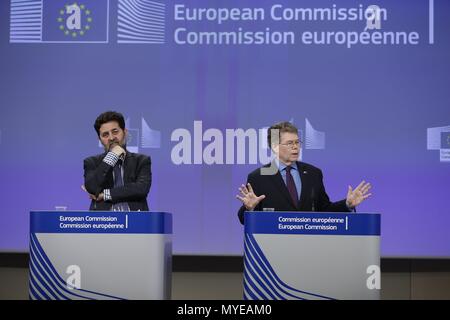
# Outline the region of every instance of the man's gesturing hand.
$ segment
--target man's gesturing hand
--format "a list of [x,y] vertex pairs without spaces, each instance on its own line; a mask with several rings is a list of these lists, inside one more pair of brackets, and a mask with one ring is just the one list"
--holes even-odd
[[371,196],[371,193],[368,193],[371,187],[370,183],[367,183],[363,180],[353,191],[351,186],[349,186],[346,201],[347,206],[352,209],[358,205],[370,196]]
[[253,210],[265,197],[265,195],[257,196],[255,194],[249,182],[246,187],[244,184],[239,187],[240,195],[236,195],[236,198],[240,200],[243,203],[247,210]]

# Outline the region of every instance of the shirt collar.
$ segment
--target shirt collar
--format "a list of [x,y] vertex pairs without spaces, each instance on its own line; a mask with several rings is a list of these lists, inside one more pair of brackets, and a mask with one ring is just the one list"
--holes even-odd
[[[274,160],[276,164],[279,169],[280,172],[284,170],[284,169],[288,166],[282,162],[277,158],[274,159]],[[298,170],[296,161],[289,166],[293,169]]]

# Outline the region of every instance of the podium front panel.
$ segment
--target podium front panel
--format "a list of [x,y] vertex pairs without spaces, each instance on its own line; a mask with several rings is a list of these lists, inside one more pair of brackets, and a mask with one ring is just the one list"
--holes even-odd
[[172,220],[171,214],[162,212],[108,212],[36,211],[30,213],[30,276],[29,291],[31,299],[60,300],[75,299],[171,299]]
[[252,300],[312,299],[379,299],[380,291],[380,214],[333,213],[263,212],[245,212],[244,283],[244,299]]

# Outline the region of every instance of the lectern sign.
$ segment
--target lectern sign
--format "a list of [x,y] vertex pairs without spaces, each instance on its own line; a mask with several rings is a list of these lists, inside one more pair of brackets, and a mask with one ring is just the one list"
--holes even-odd
[[30,212],[30,274],[29,293],[31,299],[58,300],[75,299],[170,299],[171,279],[172,226],[172,214],[161,212],[90,212],[51,211],[49,212]]
[[380,257],[380,214],[331,213],[255,212],[246,212],[245,217],[245,251],[244,298],[252,300],[273,299],[378,299],[380,291],[379,271]]

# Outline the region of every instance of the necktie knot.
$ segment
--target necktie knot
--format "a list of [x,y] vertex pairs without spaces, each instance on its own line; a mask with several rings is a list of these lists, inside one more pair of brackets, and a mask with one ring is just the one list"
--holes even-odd
[[294,169],[290,166],[286,166],[285,170],[289,173],[291,173],[291,170]]

